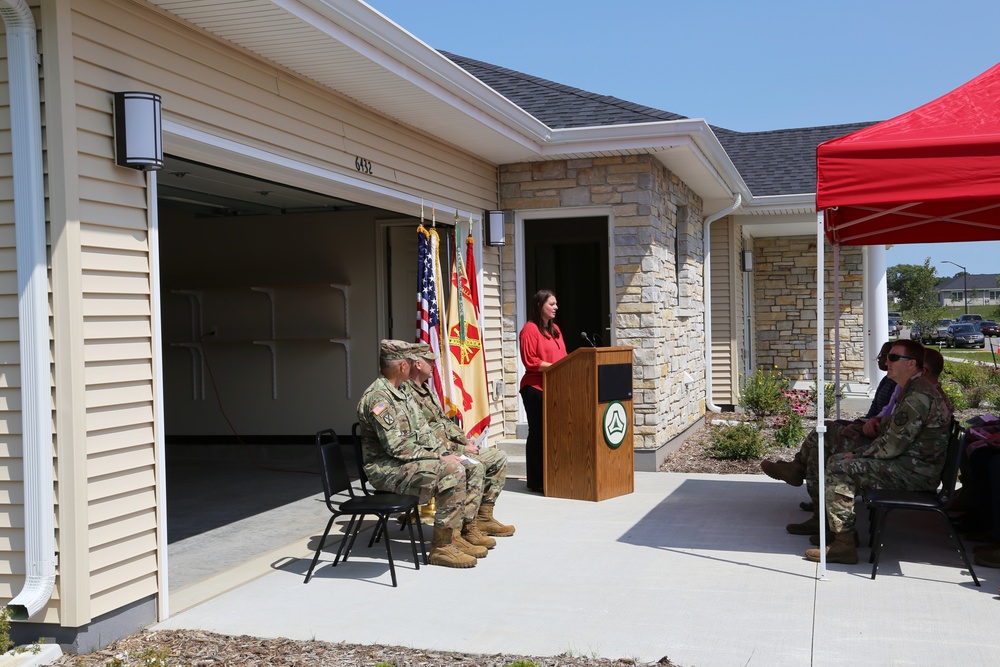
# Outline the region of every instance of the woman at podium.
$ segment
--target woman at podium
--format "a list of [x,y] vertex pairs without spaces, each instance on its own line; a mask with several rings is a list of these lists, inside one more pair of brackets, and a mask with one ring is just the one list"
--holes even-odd
[[542,370],[567,355],[565,341],[558,326],[553,322],[559,307],[553,291],[544,289],[538,291],[531,300],[527,321],[521,330],[519,336],[520,356],[525,369],[519,388],[527,417],[528,431],[525,448],[526,481],[529,490],[543,493],[543,425]]

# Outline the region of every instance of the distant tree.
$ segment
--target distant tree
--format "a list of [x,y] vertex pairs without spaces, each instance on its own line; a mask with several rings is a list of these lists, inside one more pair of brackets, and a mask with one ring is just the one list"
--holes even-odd
[[934,287],[939,281],[935,268],[931,266],[929,258],[922,265],[904,264],[894,265],[887,270],[887,289],[894,294],[901,311],[911,311],[917,309],[937,306],[937,297]]
[[936,273],[936,269],[931,266],[929,258],[922,265],[904,264],[894,265],[887,270],[887,289],[895,295],[900,311],[922,331],[927,330],[943,317],[944,309],[938,305],[938,298],[934,288],[940,280]]

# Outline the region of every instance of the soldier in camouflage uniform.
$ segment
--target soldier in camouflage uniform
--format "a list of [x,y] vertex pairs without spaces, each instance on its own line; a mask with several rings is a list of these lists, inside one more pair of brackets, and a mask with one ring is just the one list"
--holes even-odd
[[[830,456],[826,470],[826,521],[834,536],[834,541],[827,549],[827,562],[856,563],[858,559],[855,532],[855,497],[865,489],[886,488],[905,490],[932,490],[937,487],[944,464],[952,417],[952,410],[939,388],[922,374],[924,349],[917,341],[898,340],[889,353],[889,375],[902,388],[891,416],[880,423],[877,437],[865,446]],[[805,552],[808,560],[819,562],[820,549],[811,549]]]
[[433,389],[427,383],[433,372],[433,365],[438,357],[427,344],[415,344],[417,359],[412,366],[407,387],[412,393],[423,416],[436,435],[448,449],[460,457],[466,467],[466,474],[480,476],[486,480],[480,506],[470,514],[466,514],[462,534],[470,542],[491,548],[497,544],[490,536],[511,536],[516,531],[513,526],[500,523],[493,516],[494,506],[506,480],[507,458],[505,453],[495,448],[479,448],[473,438],[468,438],[462,429],[446,416]]
[[[413,358],[413,345],[402,341],[383,340],[379,351],[380,375],[364,392],[357,409],[365,472],[375,489],[391,492],[417,495],[424,504],[434,497],[436,507],[430,564],[463,568],[476,566],[476,558],[461,551],[455,543],[454,531],[461,528],[469,491],[465,468],[457,457],[449,453],[423,420],[407,391],[400,387],[407,381]],[[473,488],[473,502],[477,507],[480,499]]]

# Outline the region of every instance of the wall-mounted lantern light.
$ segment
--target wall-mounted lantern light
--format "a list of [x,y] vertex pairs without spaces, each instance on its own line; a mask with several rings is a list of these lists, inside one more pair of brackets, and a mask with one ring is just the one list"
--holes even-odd
[[485,245],[494,246],[505,246],[505,223],[513,218],[513,212],[508,210],[491,210],[486,212],[485,217],[486,224],[485,237]]
[[160,170],[164,167],[161,131],[161,98],[159,94],[140,92],[115,92],[114,97],[114,126],[115,160],[117,165],[144,171]]
[[752,250],[742,250],[742,270],[745,272],[749,272],[753,271],[753,255]]

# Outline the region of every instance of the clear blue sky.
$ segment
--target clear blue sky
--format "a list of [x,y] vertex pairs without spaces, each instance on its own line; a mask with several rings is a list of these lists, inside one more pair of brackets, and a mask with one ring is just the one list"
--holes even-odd
[[[925,0],[768,0],[762,3],[731,0],[504,0],[369,0],[368,4],[432,47],[498,65],[596,93],[610,95],[742,132],[882,120],[904,113],[959,86],[1000,61],[1000,0],[953,0],[944,3]],[[894,247],[888,251],[888,264],[921,263],[928,256],[940,275],[951,276],[959,269],[939,261],[949,259],[967,267],[970,273],[1000,273],[1000,242]]]

